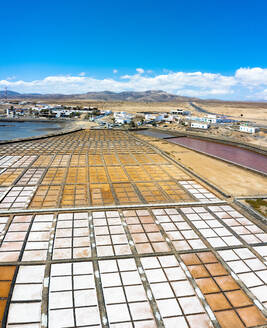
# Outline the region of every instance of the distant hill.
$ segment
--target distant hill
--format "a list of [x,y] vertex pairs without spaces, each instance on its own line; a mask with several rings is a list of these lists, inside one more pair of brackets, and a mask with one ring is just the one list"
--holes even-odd
[[[150,90],[142,92],[127,91],[118,93],[114,92],[107,91],[99,92],[90,92],[82,94],[73,94],[69,95],[59,94],[38,94],[36,93],[24,94],[8,90],[7,95],[8,98],[19,99],[54,99],[58,100],[63,99],[75,99],[88,100],[111,101],[148,102],[164,102],[187,101],[196,101],[200,99],[182,96],[174,95],[161,90]],[[6,98],[6,91],[0,91],[0,99]]]
[[89,92],[85,94],[76,96],[77,98],[86,99],[86,98],[95,100],[114,101],[128,101],[151,102],[158,102],[185,101],[194,100],[193,98],[181,96],[174,95],[161,90],[147,90],[149,91],[140,92],[128,91],[117,93],[108,91],[98,92]]
[[3,91],[0,90],[0,98],[5,98],[7,94],[8,99],[9,98],[21,97],[20,96],[21,94],[20,93],[8,90],[6,92],[5,90]]

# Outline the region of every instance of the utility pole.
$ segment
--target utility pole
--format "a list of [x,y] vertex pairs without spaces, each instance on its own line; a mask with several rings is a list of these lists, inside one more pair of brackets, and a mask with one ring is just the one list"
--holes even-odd
[[8,95],[7,91],[7,87],[5,87],[5,99],[7,103],[7,93]]

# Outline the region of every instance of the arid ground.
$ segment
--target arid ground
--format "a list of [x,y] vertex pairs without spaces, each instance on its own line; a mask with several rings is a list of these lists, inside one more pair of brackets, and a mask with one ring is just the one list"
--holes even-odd
[[237,166],[210,157],[168,142],[167,141],[145,136],[138,135],[138,137],[144,140],[166,152],[170,156],[200,176],[223,190],[228,194],[235,197],[239,196],[256,195],[262,195],[266,194],[267,186],[267,179],[260,175]]
[[[265,131],[261,131],[255,135],[251,135],[246,133],[241,133],[228,128],[228,127],[221,126],[214,128],[212,127],[207,133],[215,137],[222,138],[229,138],[232,140],[246,143],[250,143],[257,146],[267,147],[267,135],[266,131],[267,123],[267,102],[260,103],[252,102],[234,102],[212,101],[199,101],[193,103],[209,112],[215,113],[221,115],[226,115],[230,118],[242,121],[248,121],[265,128]],[[41,102],[51,104],[60,104],[68,106],[90,107],[89,106],[97,107],[101,110],[122,111],[133,113],[150,112],[169,112],[176,109],[183,109],[191,112],[191,115],[196,116],[201,116],[208,115],[198,111],[188,102],[136,102],[114,101],[104,102],[106,101],[100,101],[77,99],[44,99],[34,99],[35,102]],[[185,131],[186,127],[174,123],[166,127],[161,126],[162,128],[180,131]],[[87,124],[77,121],[79,125],[89,128],[96,124]],[[6,106],[4,105],[0,105],[0,112],[4,113]]]

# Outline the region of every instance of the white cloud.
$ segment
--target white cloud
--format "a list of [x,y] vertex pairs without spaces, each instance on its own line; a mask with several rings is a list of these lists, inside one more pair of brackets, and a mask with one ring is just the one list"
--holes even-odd
[[119,78],[123,79],[129,79],[133,76],[129,75],[124,75]]
[[113,73],[116,74],[118,73],[118,70],[117,69],[113,69]]
[[145,72],[143,68],[136,68],[136,70],[139,74],[143,74]]
[[77,75],[81,76],[85,76],[87,74],[84,72],[82,72]]
[[14,91],[26,93],[62,93],[66,94],[79,93],[85,93],[91,91],[99,91],[108,90],[116,92],[127,91],[163,90],[175,94],[198,97],[209,98],[248,100],[267,100],[267,69],[261,68],[240,68],[232,76],[203,72],[194,72],[190,73],[184,72],[168,72],[158,75],[143,75],[144,69],[138,69],[137,73],[132,75],[126,75],[116,78],[110,78],[98,79],[80,74],[76,76],[71,75],[53,76],[48,76],[43,79],[30,81],[16,80],[0,80],[0,89],[7,88]]
[[235,74],[235,78],[241,83],[248,85],[258,85],[262,84],[263,85],[267,85],[267,68],[265,69],[258,67],[254,67],[256,68],[241,68],[237,70]]
[[16,76],[14,75],[12,76],[8,76],[6,79],[6,80],[11,81],[16,79]]
[[257,93],[255,94],[257,95],[255,95],[257,99],[259,99],[267,101],[267,88]]

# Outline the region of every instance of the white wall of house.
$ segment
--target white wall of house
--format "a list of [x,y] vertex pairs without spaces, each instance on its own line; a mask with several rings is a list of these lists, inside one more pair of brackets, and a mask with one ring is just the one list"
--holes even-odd
[[131,114],[126,112],[114,112],[113,115],[114,115],[115,123],[120,124],[129,124],[132,120],[134,116],[134,115]]
[[244,132],[253,134],[259,131],[259,128],[257,127],[242,125],[239,128],[240,132]]
[[155,120],[156,116],[157,115],[151,114],[145,114],[145,119],[146,121]]
[[118,118],[115,118],[115,123],[120,124],[128,124],[133,120],[129,118],[116,117]]
[[196,122],[192,122],[191,125],[192,128],[207,129],[209,128],[209,125],[207,124]]
[[176,115],[182,115],[184,112],[184,110],[180,109],[176,109],[178,110],[173,110],[172,109],[171,114]]
[[204,122],[216,124],[217,122],[217,118],[213,118],[205,117],[204,120]]
[[9,117],[14,117],[14,111],[10,110],[11,109],[6,109],[6,116]]

